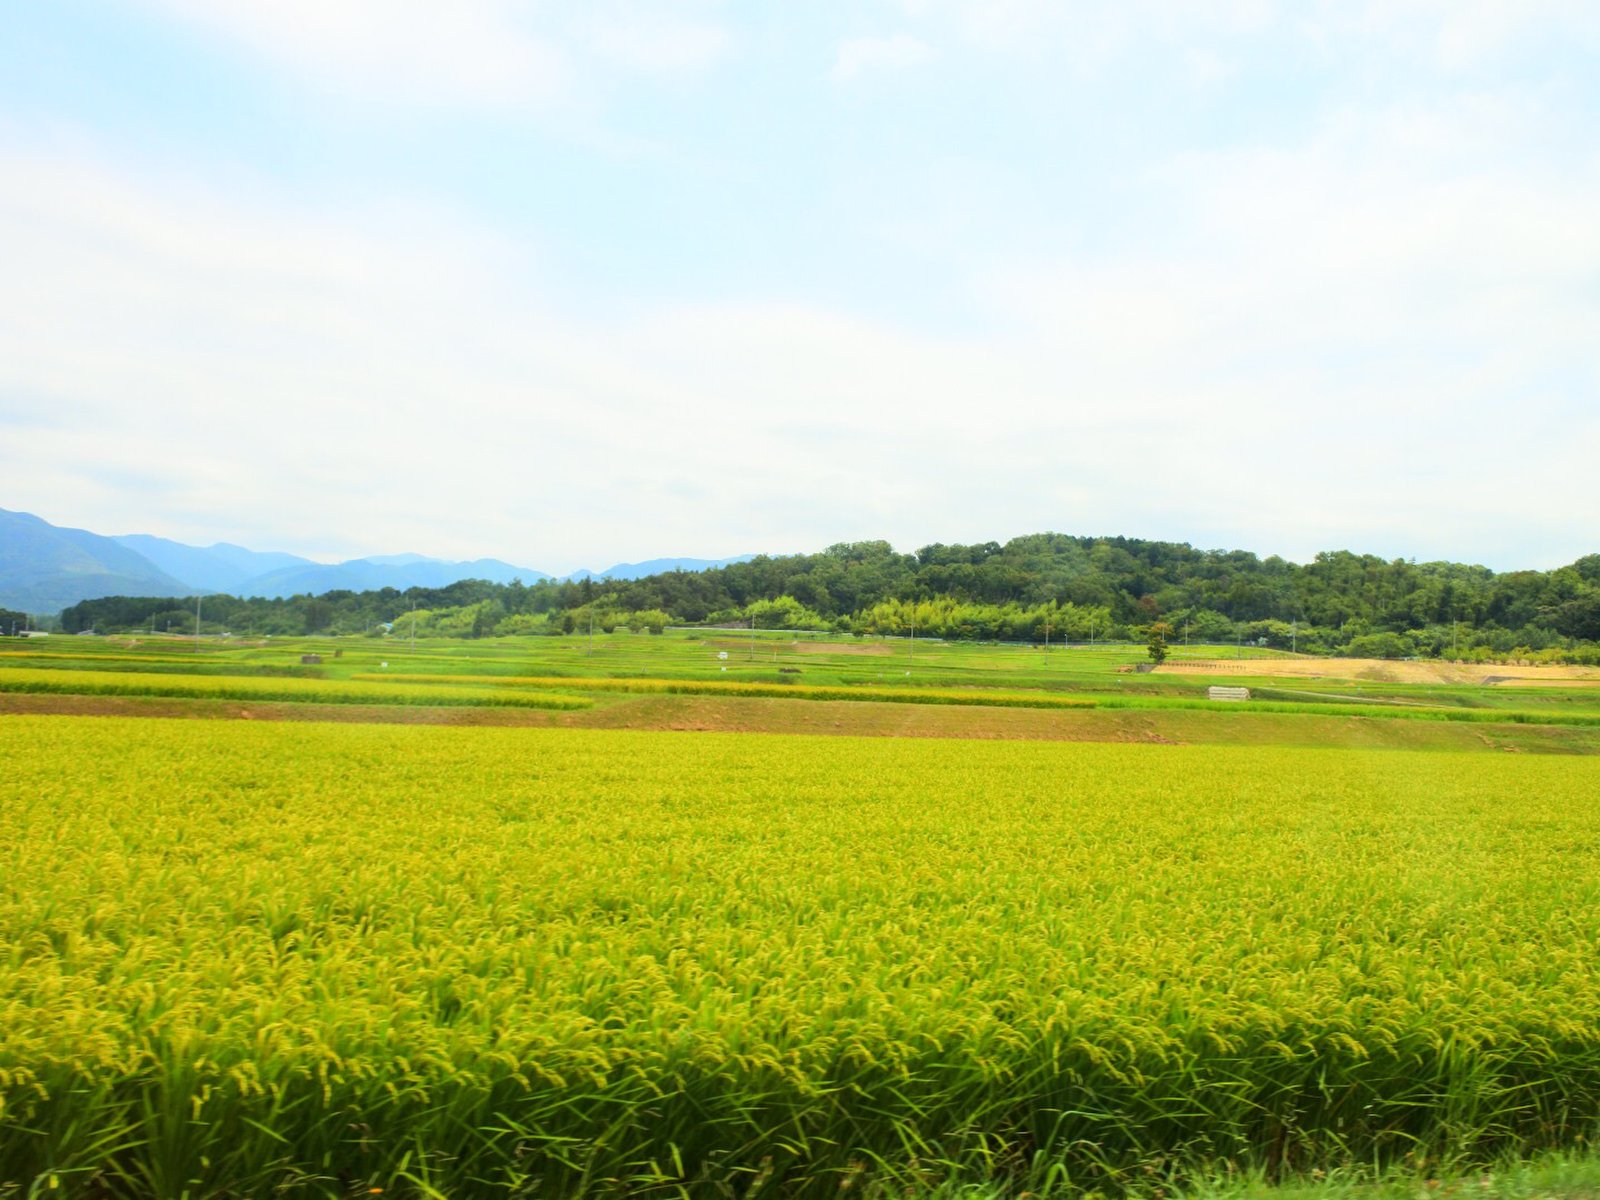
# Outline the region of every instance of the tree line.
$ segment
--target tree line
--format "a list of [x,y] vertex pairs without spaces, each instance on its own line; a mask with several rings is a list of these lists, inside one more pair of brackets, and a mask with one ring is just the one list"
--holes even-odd
[[[470,637],[586,632],[588,627],[657,630],[667,624],[733,624],[903,635],[994,640],[1123,640],[1141,637],[1153,622],[1166,621],[1176,642],[1257,644],[1326,653],[1479,657],[1541,652],[1585,656],[1600,639],[1600,553],[1551,571],[1495,572],[1479,565],[1401,560],[1332,550],[1303,565],[1242,551],[1201,550],[1182,543],[1047,533],[982,544],[935,544],[904,554],[883,541],[841,543],[814,554],[763,557],[702,572],[672,571],[635,580],[515,581],[506,586],[473,579],[434,589],[339,591],[280,599],[209,596],[200,603],[203,631],[255,635],[394,633]],[[115,597],[76,604],[60,614],[63,631],[193,630],[192,601]]]

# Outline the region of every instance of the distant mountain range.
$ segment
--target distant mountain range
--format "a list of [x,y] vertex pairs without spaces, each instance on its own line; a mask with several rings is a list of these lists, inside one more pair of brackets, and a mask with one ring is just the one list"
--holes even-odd
[[[326,565],[289,553],[256,551],[225,542],[201,548],[146,534],[104,536],[81,530],[56,526],[31,514],[0,509],[0,608],[47,615],[83,600],[113,595],[183,597],[216,592],[272,598],[344,590],[439,588],[464,579],[481,579],[504,584],[519,578],[526,583],[553,578],[549,573],[492,559],[455,562],[414,554],[380,555]],[[606,578],[628,580],[671,570],[699,571],[751,559],[753,554],[727,559],[663,558],[639,563],[619,563],[599,573],[580,569],[565,579]]]

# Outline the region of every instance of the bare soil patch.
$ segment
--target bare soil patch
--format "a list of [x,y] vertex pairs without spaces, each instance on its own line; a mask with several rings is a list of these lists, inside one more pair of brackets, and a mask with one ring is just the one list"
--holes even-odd
[[818,642],[798,641],[786,648],[795,653],[809,655],[878,656],[889,656],[895,653],[895,648],[880,642]]
[[566,712],[504,708],[332,705],[152,697],[71,696],[0,693],[0,719],[12,714],[471,726],[599,728],[852,736],[1170,744],[1238,744],[1383,749],[1600,754],[1600,728],[1398,720],[1382,718],[1184,710],[1046,710],[709,696],[629,696],[589,710]]
[[1165,744],[1235,744],[1384,749],[1600,754],[1600,728],[1483,724],[1384,719],[1379,717],[1183,710],[1045,710],[824,701],[798,702],[772,698],[690,696],[637,696],[607,708],[555,715],[555,723],[568,726],[667,730],[1006,740],[1039,740]]
[[609,707],[559,715],[558,723],[568,726],[722,732],[755,732],[872,736],[1094,741],[1167,741],[1149,714],[1120,711],[1009,709],[947,705],[919,705],[849,701],[796,701],[779,698],[670,695],[635,697]]

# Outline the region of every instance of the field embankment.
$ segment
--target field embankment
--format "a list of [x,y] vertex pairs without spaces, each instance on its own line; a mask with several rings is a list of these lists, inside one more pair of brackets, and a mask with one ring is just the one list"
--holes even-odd
[[1195,708],[1040,709],[857,701],[796,701],[763,697],[637,694],[606,697],[606,702],[578,710],[503,706],[242,701],[190,697],[0,693],[0,714],[503,727],[554,727],[646,731],[795,734],[829,736],[1140,743],[1180,745],[1238,745],[1600,755],[1600,727],[1519,723],[1392,720],[1353,714],[1333,716]]

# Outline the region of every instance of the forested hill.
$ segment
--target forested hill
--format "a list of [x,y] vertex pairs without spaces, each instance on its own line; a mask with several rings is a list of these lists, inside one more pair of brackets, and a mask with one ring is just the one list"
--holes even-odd
[[[278,600],[205,599],[208,626],[255,633],[360,632],[418,610],[421,631],[464,636],[569,630],[585,623],[590,612],[606,625],[680,623],[754,621],[759,625],[846,629],[865,633],[918,631],[929,636],[1038,639],[1047,635],[1075,640],[1127,636],[1159,619],[1196,641],[1262,641],[1305,649],[1430,654],[1481,647],[1503,653],[1518,647],[1571,649],[1600,639],[1600,553],[1552,571],[1495,572],[1477,565],[1393,560],[1341,551],[1324,553],[1306,565],[1242,551],[1199,550],[1190,545],[1119,537],[1081,537],[1049,533],[975,545],[930,545],[907,555],[880,541],[838,544],[816,554],[762,557],[702,572],[673,571],[625,581],[462,582],[445,588],[331,593]],[[172,601],[112,599],[77,604],[62,614],[66,631],[172,624],[181,630],[186,618]]]

